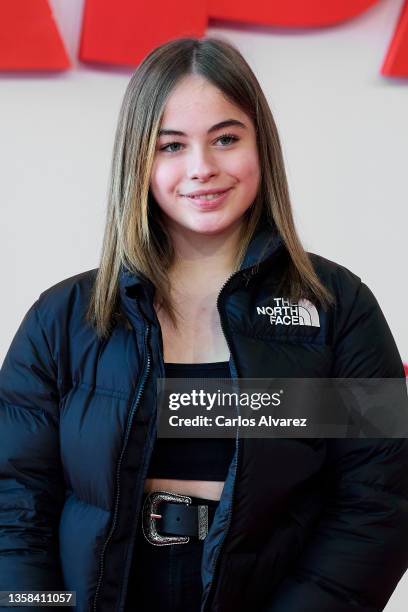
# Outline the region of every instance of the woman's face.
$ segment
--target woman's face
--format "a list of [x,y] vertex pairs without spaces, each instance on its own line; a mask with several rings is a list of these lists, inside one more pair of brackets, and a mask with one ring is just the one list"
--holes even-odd
[[[251,120],[242,110],[226,99],[221,91],[199,75],[188,75],[176,86],[166,103],[156,150],[150,185],[151,192],[162,211],[170,228],[174,225],[203,234],[218,234],[239,224],[242,216],[254,200],[258,189],[260,174],[255,128]],[[214,199],[205,199],[194,192],[223,192]]]

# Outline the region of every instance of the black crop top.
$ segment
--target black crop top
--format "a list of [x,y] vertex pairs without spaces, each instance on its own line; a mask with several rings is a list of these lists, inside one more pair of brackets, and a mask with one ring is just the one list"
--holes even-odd
[[[167,478],[187,480],[201,480],[224,481],[235,450],[235,438],[157,438],[155,444],[147,476],[149,478]],[[230,372],[228,362],[215,362],[213,363],[181,364],[177,363],[165,363],[165,372],[166,378],[230,378]]]

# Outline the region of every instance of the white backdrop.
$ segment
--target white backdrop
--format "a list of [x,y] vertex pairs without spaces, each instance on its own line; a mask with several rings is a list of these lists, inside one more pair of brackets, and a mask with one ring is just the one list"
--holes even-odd
[[[210,27],[206,34],[223,36],[238,46],[254,69],[268,97],[280,132],[297,226],[306,249],[343,264],[360,276],[375,294],[388,321],[404,361],[408,361],[406,238],[408,223],[406,182],[408,153],[408,80],[384,79],[379,73],[403,0],[384,0],[360,17],[337,27],[305,31],[264,28]],[[74,70],[57,76],[24,74],[0,76],[0,126],[1,204],[2,318],[0,328],[0,363],[26,310],[45,288],[71,275],[97,266],[103,230],[109,169],[116,118],[131,70],[90,68],[77,62]],[[50,0],[67,47],[74,61],[78,46],[83,0]],[[399,612],[408,609],[408,577],[404,577],[385,610]]]

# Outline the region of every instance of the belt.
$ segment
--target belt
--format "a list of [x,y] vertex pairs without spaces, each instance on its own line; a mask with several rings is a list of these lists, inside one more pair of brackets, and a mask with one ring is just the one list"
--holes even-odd
[[184,495],[177,494],[166,491],[154,491],[146,496],[142,511],[142,527],[145,538],[150,544],[158,546],[189,543],[190,537],[200,540],[204,540],[208,532],[209,523],[213,518],[219,502],[207,504],[203,503],[192,504],[194,498]]

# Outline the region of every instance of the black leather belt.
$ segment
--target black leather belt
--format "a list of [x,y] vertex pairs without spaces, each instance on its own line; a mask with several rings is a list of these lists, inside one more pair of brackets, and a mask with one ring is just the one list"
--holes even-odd
[[172,544],[180,544],[187,543],[191,537],[200,540],[204,540],[208,532],[209,525],[213,518],[218,504],[194,504],[191,497],[163,491],[156,491],[147,495],[143,504],[142,517],[142,527],[146,540],[152,544],[160,546]]

